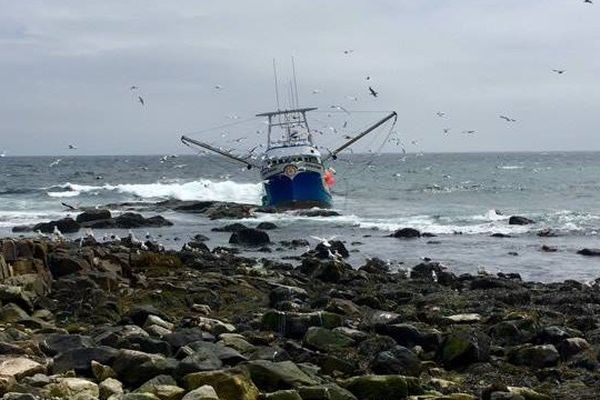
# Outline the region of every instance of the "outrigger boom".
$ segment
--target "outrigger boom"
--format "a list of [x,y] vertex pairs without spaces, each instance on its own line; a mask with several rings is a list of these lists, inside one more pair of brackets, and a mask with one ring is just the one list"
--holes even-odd
[[249,160],[234,155],[229,152],[220,149],[203,142],[198,141],[183,135],[180,140],[185,144],[189,146],[191,144],[205,149],[216,153],[233,160],[240,162],[244,164],[250,169],[253,167],[260,168],[260,165]]

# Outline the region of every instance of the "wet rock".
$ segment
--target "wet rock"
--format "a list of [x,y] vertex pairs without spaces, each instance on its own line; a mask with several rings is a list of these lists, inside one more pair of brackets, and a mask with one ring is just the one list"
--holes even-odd
[[516,365],[524,365],[533,368],[542,368],[553,367],[559,362],[560,356],[554,345],[531,345],[520,346],[512,349],[508,352],[508,361]]
[[421,232],[415,229],[411,228],[403,228],[398,230],[397,230],[390,236],[397,238],[417,238],[421,237]]
[[241,229],[235,232],[233,232],[229,240],[229,243],[234,244],[245,246],[260,246],[265,245],[270,243],[270,239],[267,233],[257,229],[248,228],[244,229]]
[[234,224],[229,224],[222,227],[216,227],[211,229],[212,231],[217,232],[237,232],[244,229],[248,229],[250,228],[241,223],[232,223]]
[[542,251],[545,252],[556,252],[559,250],[555,247],[545,245],[544,244],[541,248]]
[[303,260],[301,265],[298,267],[298,271],[315,279],[318,279],[324,282],[338,282],[343,279],[349,274],[353,272],[353,270],[351,266],[339,260],[322,260],[311,258]]
[[78,232],[81,228],[80,224],[71,218],[64,218],[64,219],[52,221],[44,223],[40,223],[33,226],[32,231],[40,231],[44,233],[53,233],[55,228],[55,227],[61,232],[65,234]]
[[206,332],[201,329],[196,327],[197,328],[183,328],[179,329],[172,333],[163,337],[163,340],[167,341],[175,350],[190,343],[198,341],[210,340],[214,340],[214,336]]
[[92,360],[90,364],[92,374],[96,381],[101,382],[109,378],[116,378],[116,372],[110,367],[94,360]]
[[141,214],[127,212],[120,215],[114,219],[118,228],[125,229],[130,229],[146,227],[156,227],[171,226],[174,224],[163,217],[158,215],[148,218],[143,217]]
[[270,393],[265,395],[265,400],[303,400],[299,393],[295,390],[282,390],[276,392]]
[[258,400],[260,394],[257,388],[250,378],[240,370],[219,370],[221,371],[200,372],[187,375],[182,379],[187,390],[193,390],[206,385],[212,386],[216,392],[220,400]]
[[522,216],[511,216],[509,219],[509,225],[526,225],[535,223],[536,222],[530,219]]
[[310,217],[325,217],[338,216],[342,215],[339,212],[331,210],[322,209],[318,209],[314,208],[315,209],[301,210],[297,210],[294,214],[299,216]]
[[193,240],[197,242],[202,242],[210,240],[209,237],[206,236],[201,234],[197,234],[193,236]]
[[347,249],[344,244],[340,241],[334,240],[330,240],[327,244],[322,242],[317,245],[315,249],[316,256],[321,259],[333,258],[331,256],[345,258],[349,257],[349,253]]
[[342,386],[349,390],[353,395],[362,400],[374,400],[402,398],[406,398],[410,395],[415,395],[422,394],[423,391],[419,384],[418,379],[399,375],[365,375],[348,379],[342,382]]
[[442,285],[447,286],[454,284],[457,280],[456,276],[452,273],[448,271],[447,267],[437,262],[424,262],[413,267],[411,273],[411,279],[415,279],[438,283]]
[[83,212],[76,217],[76,222],[82,224],[88,222],[102,220],[106,220],[112,218],[110,211],[105,209],[91,209]]
[[303,342],[306,347],[324,352],[326,352],[351,346],[354,344],[354,340],[338,331],[334,331],[319,327],[310,327],[306,333]]
[[276,229],[279,227],[275,224],[270,222],[260,222],[256,228],[256,229],[263,230],[271,230]]
[[507,234],[499,233],[494,233],[490,235],[490,237],[499,238],[511,238],[512,236]]
[[403,346],[395,346],[392,349],[378,353],[375,357],[371,364],[371,368],[373,372],[379,375],[392,375],[419,376],[421,372],[421,362],[415,353]]
[[311,244],[307,241],[309,240],[301,239],[291,239],[293,240],[285,241],[280,241],[279,243],[283,246],[287,248],[293,248],[293,249],[301,247],[306,247],[310,245]]
[[212,371],[220,369],[223,367],[223,363],[215,353],[215,352],[208,348],[199,348],[192,354],[181,360],[177,368],[176,373],[177,375],[182,376],[195,372],[208,371]]
[[445,365],[451,368],[459,368],[467,366],[473,363],[488,361],[490,356],[490,338],[482,332],[472,329],[462,329],[449,334],[445,338],[441,346],[439,354],[440,361]]
[[389,271],[389,264],[386,262],[378,258],[372,258],[367,260],[366,264],[360,267],[359,266],[359,271],[363,271],[368,273],[377,274],[387,274]]
[[308,386],[320,383],[310,377],[300,369],[292,361],[274,362],[263,360],[256,360],[250,361],[243,367],[248,370],[252,380],[260,390],[270,392],[282,389],[286,389],[295,388],[301,386]]
[[18,306],[27,312],[32,312],[34,307],[34,303],[36,300],[36,296],[33,292],[27,291],[23,287],[8,285],[0,284],[0,302],[3,304],[9,304],[11,303]]
[[600,257],[600,249],[595,249],[586,248],[579,250],[577,253],[581,255],[588,256],[596,257]]

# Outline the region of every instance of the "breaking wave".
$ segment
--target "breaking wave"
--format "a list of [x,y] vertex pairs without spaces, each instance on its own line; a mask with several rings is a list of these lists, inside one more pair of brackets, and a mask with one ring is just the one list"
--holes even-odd
[[47,194],[51,197],[75,197],[85,194],[97,195],[107,191],[132,195],[138,198],[147,199],[201,200],[224,201],[241,203],[260,204],[262,195],[262,184],[240,183],[229,181],[215,182],[204,178],[200,180],[182,183],[178,182],[168,183],[134,184],[122,184],[112,185],[108,184],[101,186],[81,185],[69,183],[48,188]]

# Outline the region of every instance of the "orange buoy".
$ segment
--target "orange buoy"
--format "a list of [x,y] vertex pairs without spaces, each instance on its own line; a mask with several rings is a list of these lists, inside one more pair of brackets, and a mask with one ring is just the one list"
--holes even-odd
[[327,169],[325,172],[323,177],[325,185],[328,187],[332,187],[335,183],[335,180],[333,171],[331,169]]

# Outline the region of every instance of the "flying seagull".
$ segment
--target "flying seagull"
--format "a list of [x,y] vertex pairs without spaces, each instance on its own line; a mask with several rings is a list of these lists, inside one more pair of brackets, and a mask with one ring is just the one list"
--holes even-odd
[[344,54],[348,55],[349,54],[353,53],[355,51],[351,49],[348,50],[344,50]]
[[593,1],[591,0],[584,0],[584,3],[593,4]]
[[138,100],[143,107],[145,104],[144,99],[140,96],[138,96]]
[[558,74],[562,74],[566,72],[566,70],[562,70],[554,69],[552,71]]
[[344,112],[348,114],[350,114],[350,112],[345,108],[339,105],[331,105],[330,108],[336,109]]
[[313,89],[312,92],[312,94],[317,94],[321,93],[321,90],[319,89]]
[[69,144],[68,147],[69,150],[76,150],[77,148],[75,145],[71,144]]
[[132,87],[131,85],[129,89],[132,91],[137,90],[140,88],[134,85]]
[[501,115],[498,117],[508,122],[516,122],[516,119],[511,118],[503,115]]
[[437,111],[439,112],[436,112],[436,115],[441,118],[446,116],[446,113],[441,111]]
[[370,94],[371,95],[374,97],[377,97],[378,96],[378,92],[376,92],[370,85],[368,89]]

